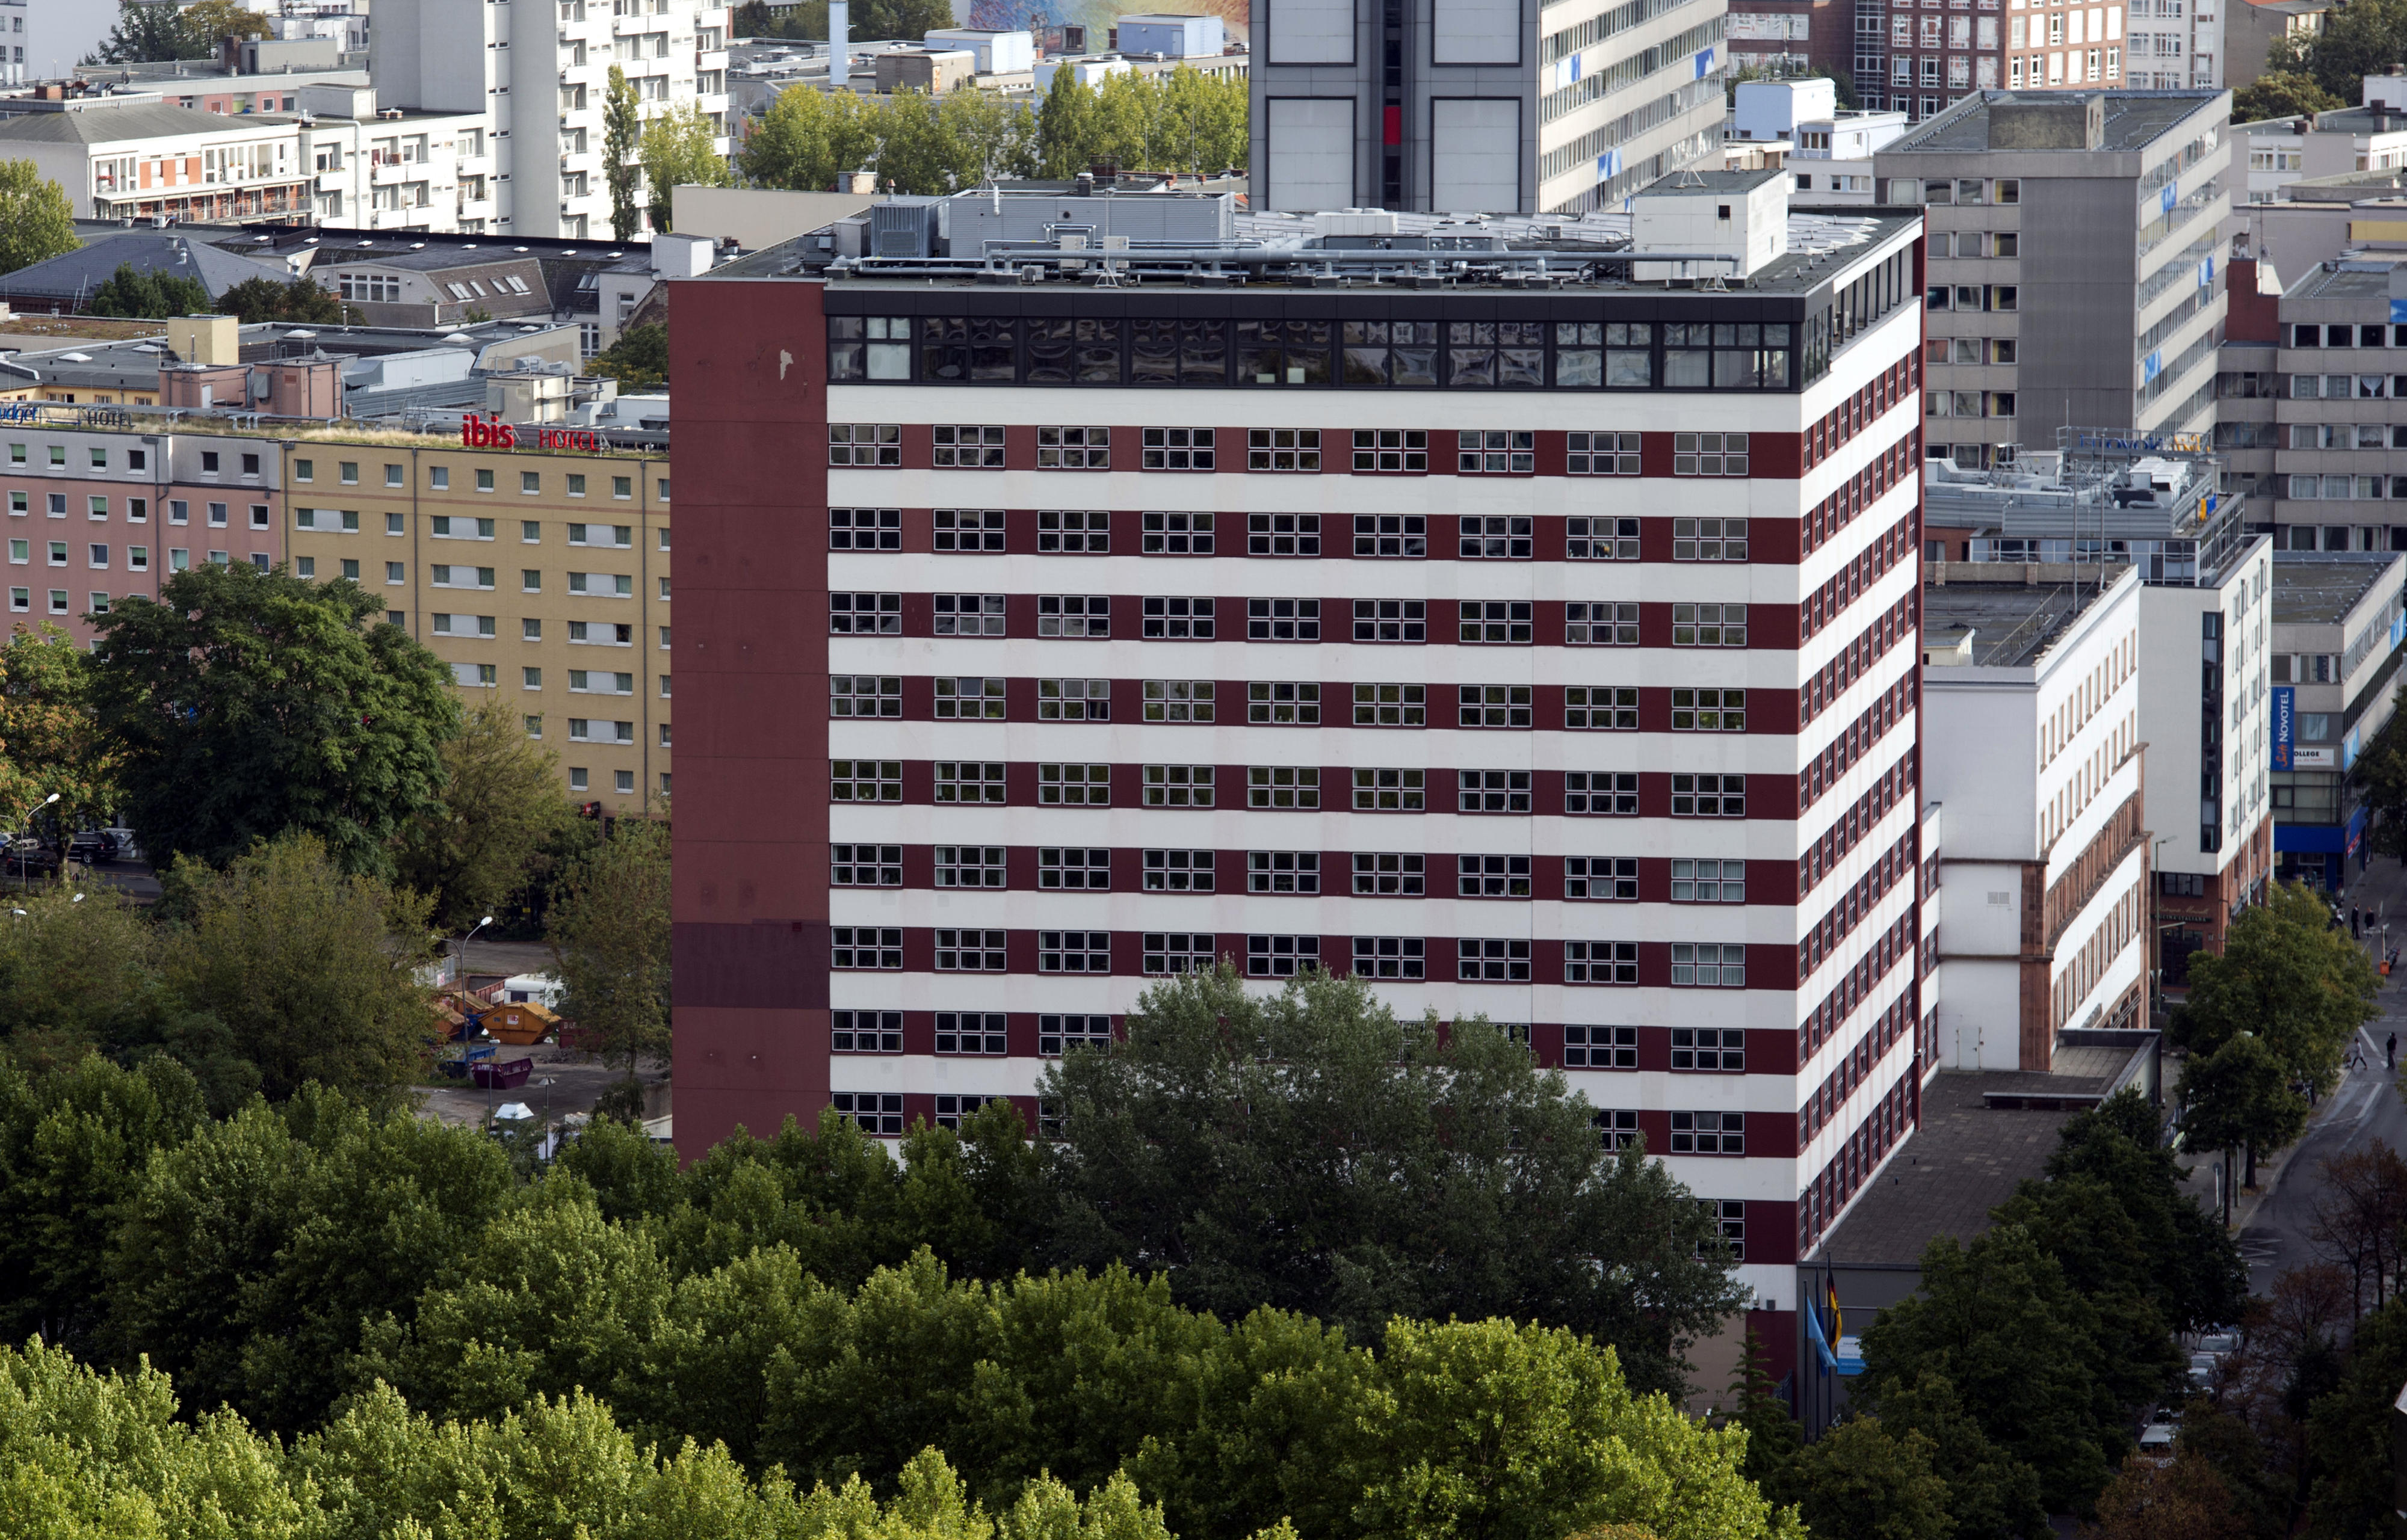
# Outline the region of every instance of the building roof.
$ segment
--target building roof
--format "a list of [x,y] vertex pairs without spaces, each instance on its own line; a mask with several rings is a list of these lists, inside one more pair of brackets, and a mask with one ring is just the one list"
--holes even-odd
[[1687,195],[1702,196],[1747,191],[1775,178],[1785,178],[1788,173],[1781,167],[1763,167],[1747,170],[1683,171],[1662,178],[1639,191],[1639,196],[1650,197]]
[[2320,553],[2276,551],[2273,558],[2272,620],[2275,625],[2336,625],[2342,623],[2390,569],[2407,559],[2407,555],[2393,552]]
[[272,266],[233,254],[205,241],[180,235],[162,239],[156,235],[129,233],[97,241],[74,251],[0,276],[0,300],[14,296],[64,297],[77,301],[109,278],[121,263],[141,274],[158,273],[200,280],[213,299],[249,278],[265,276],[283,282],[290,275],[279,265]]
[[2357,134],[2407,132],[2407,113],[2360,106],[2329,110],[2314,114],[2316,131]]
[[[2015,668],[2031,666],[2101,593],[2095,584],[2084,583],[2078,589],[2063,584],[1952,582],[1924,586],[1922,607],[1923,640],[1927,645],[1952,645],[1968,629],[1972,631],[1974,667]],[[1944,670],[1925,674],[1926,683],[1944,683]]]
[[2320,264],[2308,270],[2280,297],[2285,301],[2327,300],[2388,300],[2392,271],[2407,259],[2404,255],[2397,258],[2349,258],[2329,268]]
[[[1991,1097],[2048,1099],[2051,1093],[2091,1098],[2111,1084],[2112,1070],[2103,1075],[1946,1071],[1934,1078],[1922,1092],[1922,1124],[1906,1137],[1816,1251],[1816,1258],[1841,1265],[1917,1266],[1925,1245],[1943,1235],[1967,1244],[1990,1228],[1992,1209],[2010,1199],[2022,1180],[2040,1177],[2063,1128],[2082,1108],[1997,1107]],[[2115,1054],[2116,1069],[2129,1056]]]
[[2091,152],[2111,153],[2141,149],[2225,94],[2217,91],[2015,92],[1991,90],[1973,92],[1884,148],[1882,154],[1989,152],[1991,109],[1998,106],[2062,106],[2101,96],[2104,101],[2104,124],[2100,142]]
[[222,134],[243,127],[286,126],[291,120],[273,117],[232,116],[153,102],[120,104],[89,100],[69,105],[69,110],[21,112],[0,117],[0,144],[97,144],[198,134]]

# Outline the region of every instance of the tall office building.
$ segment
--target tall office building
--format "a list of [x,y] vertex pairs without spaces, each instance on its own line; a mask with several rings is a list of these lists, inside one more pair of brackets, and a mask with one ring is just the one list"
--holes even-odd
[[1568,212],[1617,207],[1642,186],[1697,162],[1717,166],[1724,106],[1722,44],[1726,0],[1384,0],[1360,7],[1350,0],[1273,0],[1254,20],[1251,183],[1266,208],[1302,212],[1363,206],[1416,211]]
[[603,237],[611,233],[608,189],[602,156],[608,69],[617,64],[634,86],[647,120],[672,106],[695,106],[725,134],[726,7],[705,0],[379,0],[371,35],[372,71],[381,104],[433,111],[490,113],[491,121],[493,233],[523,236]]
[[[777,248],[677,286],[684,746],[676,826],[678,1136],[687,1153],[832,1103],[882,1137],[1007,1096],[1031,1119],[1047,1059],[1114,1038],[1150,981],[1227,961],[1266,989],[1309,967],[1355,972],[1403,1014],[1485,1012],[1586,1093],[1609,1140],[1644,1139],[1722,1219],[1766,1307],[1793,1309],[1794,1264],[1916,1119],[1928,1040],[1917,976],[1917,555],[1921,276],[1916,218],[1790,216],[1782,172],[1716,173],[1641,193],[1617,258],[1514,220],[1431,276],[1431,235],[1391,232],[1377,248],[1292,236],[1217,254],[1255,275],[1242,289],[1207,287],[1215,254],[1185,251],[1128,287],[1089,288],[1087,247],[1014,252],[1021,283],[973,283],[947,258],[870,260],[821,279]],[[1759,1328],[1786,1361],[1794,1316]]]

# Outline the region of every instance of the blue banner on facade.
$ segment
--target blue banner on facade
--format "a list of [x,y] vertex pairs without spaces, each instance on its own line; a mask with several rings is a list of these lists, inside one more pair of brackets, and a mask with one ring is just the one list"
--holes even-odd
[[2295,687],[2287,685],[2272,686],[2272,753],[2271,769],[2279,771],[2290,771],[2294,767]]

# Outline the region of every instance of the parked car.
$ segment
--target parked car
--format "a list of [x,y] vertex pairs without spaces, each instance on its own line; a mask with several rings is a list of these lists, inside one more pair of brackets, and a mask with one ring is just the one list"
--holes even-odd
[[2215,1354],[2196,1352],[2190,1355],[2187,1375],[2191,1387],[2203,1392],[2211,1388],[2219,1361]]
[[2197,1343],[2197,1351],[2219,1357],[2237,1350],[2240,1346],[2240,1337],[2237,1331],[2228,1328],[2216,1328],[2201,1335]]
[[134,831],[128,827],[113,826],[99,831],[107,835],[114,841],[113,859],[138,861],[144,859]]
[[116,840],[105,831],[89,830],[75,834],[70,840],[68,853],[71,857],[91,864],[98,861],[114,859],[116,852]]
[[0,875],[34,876],[56,873],[61,864],[59,855],[39,841],[33,839],[21,839],[11,842],[0,859]]
[[2155,1457],[2171,1456],[2177,1430],[2172,1425],[2159,1421],[2150,1423],[2142,1431],[2138,1442],[2140,1454]]

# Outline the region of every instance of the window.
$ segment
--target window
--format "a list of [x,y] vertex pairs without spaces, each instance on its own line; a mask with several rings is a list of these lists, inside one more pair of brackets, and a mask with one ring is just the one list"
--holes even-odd
[[1672,778],[1672,812],[1674,816],[1718,817],[1745,817],[1745,777],[1737,774],[1674,774]]
[[1743,476],[1747,474],[1747,435],[1744,433],[1701,433],[1682,432],[1674,434],[1674,475]]
[[1040,553],[1078,554],[1108,554],[1110,514],[1101,511],[1042,511],[1038,513],[1038,549]]
[[901,680],[898,676],[833,675],[831,679],[831,717],[870,717],[899,718],[902,711]]
[[[386,532],[390,536],[400,536],[406,533],[406,516],[399,513],[388,513],[385,516]],[[183,505],[176,502],[170,507],[180,509]],[[173,522],[185,522],[179,516]]]
[[1354,625],[1352,633],[1356,642],[1420,643],[1426,640],[1425,601],[1417,600],[1358,600],[1353,601]]
[[1215,428],[1146,428],[1141,432],[1141,465],[1145,470],[1209,471],[1216,469]]
[[1320,600],[1313,599],[1253,599],[1247,600],[1247,641],[1298,641],[1317,642],[1320,638]]
[[1005,848],[1000,847],[957,846],[933,846],[933,883],[937,888],[1003,889],[1007,886]]
[[833,380],[909,380],[912,319],[906,317],[832,317],[827,319],[828,346],[828,379]]
[[1316,810],[1320,806],[1318,767],[1250,767],[1247,770],[1247,808],[1258,810]]
[[1640,435],[1636,433],[1578,432],[1567,433],[1566,473],[1576,475],[1636,475],[1640,473]]
[[1004,765],[998,763],[936,761],[933,772],[933,800],[940,804],[1003,804],[1006,801]]
[[938,719],[1003,720],[1005,714],[1004,681],[998,677],[939,677],[934,680],[933,715]]
[[1525,770],[1465,770],[1458,771],[1458,809],[1463,812],[1526,812],[1531,811],[1531,772]]
[[1004,514],[1000,510],[981,511],[938,509],[933,511],[933,548],[940,552],[973,553],[1000,553],[1005,549]]
[[837,1010],[831,1013],[832,1051],[838,1053],[899,1053],[903,1048],[901,1012]]
[[1462,431],[1458,433],[1458,470],[1460,473],[1529,473],[1534,470],[1534,434],[1528,431]]
[[[1631,1027],[1586,1026],[1565,1026],[1564,1067],[1602,1069],[1611,1068],[1637,1068],[1637,1030]],[[1628,1116],[1635,1128],[1635,1113],[1599,1113],[1599,1118]]]
[[475,472],[475,489],[479,492],[491,492],[495,490],[495,473],[490,469],[479,469]]
[[1039,850],[1039,889],[1104,891],[1111,887],[1110,852],[1106,849],[1045,847]]
[[1318,725],[1320,721],[1320,686],[1317,683],[1270,682],[1256,681],[1248,684],[1247,722],[1258,725]]
[[1529,982],[1531,978],[1531,942],[1525,940],[1463,938],[1458,940],[1458,979],[1466,982]]
[[1676,986],[1716,987],[1743,987],[1745,982],[1745,947],[1739,944],[1691,943],[1676,942],[1672,945],[1672,983]]
[[852,1118],[865,1134],[883,1137],[900,1136],[904,1133],[903,1097],[900,1094],[838,1093],[831,1094],[831,1106],[841,1114]]
[[1069,973],[1104,974],[1110,973],[1109,931],[1044,931],[1039,933],[1039,971],[1045,973]]
[[1106,1015],[1042,1014],[1038,1020],[1038,1052],[1041,1056],[1060,1056],[1071,1048],[1083,1046],[1100,1049],[1107,1048],[1112,1039],[1110,1018]]
[[838,760],[832,761],[832,800],[839,802],[900,802],[902,796],[900,761]]
[[1745,897],[1745,861],[1674,859],[1672,864],[1671,900],[1676,902],[1716,903],[1744,903]]
[[1637,947],[1635,942],[1567,940],[1564,944],[1566,983],[1632,984],[1638,983]]
[[[1038,713],[1040,720],[1104,721],[1110,720],[1109,680],[1042,679],[1038,681]],[[1002,681],[989,681],[990,685],[999,687]]]
[[1745,1031],[1675,1028],[1672,1032],[1671,1067],[1675,1070],[1694,1070],[1740,1073],[1745,1069]]
[[1418,812],[1425,811],[1425,771],[1417,769],[1362,768],[1353,770],[1353,811]]
[[[613,476],[612,481],[612,496],[618,500],[632,500],[632,476]],[[865,463],[857,459],[856,463]]]
[[1463,559],[1528,559],[1532,555],[1532,519],[1526,516],[1464,516],[1460,522],[1459,555]]
[[[1606,1149],[1617,1151],[1640,1145],[1642,1141],[1637,1111],[1630,1109],[1602,1109],[1594,1113],[1593,1122]],[[1590,1028],[1591,1033],[1623,1029]]]
[[1041,469],[1108,469],[1110,465],[1110,430],[1106,427],[1038,427],[1037,468]]
[[1354,685],[1353,724],[1360,727],[1418,728],[1426,726],[1426,685],[1416,684],[1385,684],[1364,683]]
[[940,468],[1004,468],[1004,428],[998,426],[938,425],[933,430],[933,464]]
[[1147,849],[1143,852],[1143,889],[1151,892],[1186,892],[1207,893],[1214,891],[1215,853],[1208,850]]
[[1006,934],[1004,930],[987,930],[938,928],[935,932],[934,968],[939,971],[1004,971],[1007,968]]
[[1142,635],[1148,640],[1212,640],[1215,636],[1215,600],[1209,598],[1147,597],[1142,600]]
[[1590,772],[1566,771],[1564,812],[1568,815],[1632,816],[1638,813],[1638,776],[1630,772]]
[[1674,1111],[1671,1113],[1671,1153],[1741,1155],[1745,1153],[1744,1112]]
[[[521,669],[522,678],[522,687],[529,689],[540,689],[542,685],[542,670],[537,667],[526,667]],[[395,623],[400,623],[397,615],[394,618]]]
[[1144,807],[1206,808],[1214,806],[1216,766],[1147,765],[1140,770]]
[[1110,636],[1109,598],[1099,596],[1062,596],[1044,595],[1038,597],[1038,636],[1069,639],[1099,639]]
[[1417,558],[1426,557],[1426,518],[1422,516],[1366,515],[1354,516],[1354,555],[1359,558]]
[[1745,731],[1745,691],[1741,689],[1704,689],[1674,688],[1672,692],[1672,729],[1677,731]]
[[1356,937],[1351,945],[1353,972],[1360,978],[1416,981],[1426,978],[1425,941],[1418,938],[1389,937]]
[[1428,469],[1427,431],[1419,430],[1353,430],[1352,469],[1359,473],[1423,473]]
[[[1729,1262],[1743,1262],[1745,1258],[1745,1202],[1739,1200],[1702,1200],[1702,1206],[1709,1220],[1714,1222],[1719,1236],[1721,1255]],[[1707,1247],[1700,1246],[1700,1257],[1707,1255]]]
[[1638,690],[1634,687],[1568,686],[1565,692],[1565,728],[1576,730],[1635,730],[1638,726]]
[[1211,933],[1145,933],[1142,938],[1141,968],[1147,975],[1181,974],[1211,971],[1215,965],[1217,936]]
[[1565,899],[1627,901],[1638,897],[1636,859],[1632,858],[1591,857],[1565,857]]
[[1747,559],[1747,519],[1676,518],[1674,524],[1674,559],[1744,561]]
[[1246,972],[1249,977],[1291,977],[1299,970],[1317,968],[1319,961],[1319,938],[1316,936],[1273,935],[1249,935],[1246,939]]
[[847,424],[829,424],[829,465],[833,466],[900,466],[900,425]]
[[1701,604],[1674,603],[1674,608],[1673,645],[1679,646],[1712,646],[1744,647],[1746,643],[1746,606],[1743,604]]
[[1165,723],[1212,723],[1215,719],[1215,681],[1198,681],[1144,680],[1144,721]]
[[1317,472],[1320,470],[1320,431],[1316,429],[1254,429],[1248,431],[1248,471]]
[[1316,557],[1320,554],[1320,515],[1253,514],[1247,517],[1247,554],[1251,556],[1294,556]]
[[838,926],[831,929],[832,948],[831,967],[840,969],[899,969],[903,967],[902,932],[899,928],[853,927]]
[[1475,898],[1525,898],[1531,896],[1530,855],[1459,855],[1456,859],[1458,870],[1457,897]]
[[[434,516],[429,520],[432,538],[493,540],[498,521],[489,518],[475,518]],[[216,516],[222,505],[212,504],[212,523],[222,524],[224,519]]]
[[1458,641],[1467,644],[1528,644],[1533,640],[1533,604],[1523,600],[1501,601],[1464,600],[1460,607]]
[[901,846],[836,844],[831,846],[831,881],[833,885],[862,885],[898,886],[902,883]]
[[1460,687],[1458,725],[1464,728],[1527,728],[1532,725],[1533,688],[1528,685],[1466,685]]
[[1107,806],[1110,800],[1109,766],[1101,764],[1041,764],[1039,768],[1039,801],[1041,805]]
[[1142,553],[1147,555],[1214,555],[1215,515],[1207,513],[1190,513],[1148,511],[1142,514]]
[[998,594],[936,594],[934,598],[934,635],[1003,636],[1005,625],[1004,596]]
[[[1011,1050],[1011,1018],[998,1010],[940,1010],[936,1015],[936,1051],[941,1054],[1007,1054]],[[973,937],[978,931],[961,931]]]
[[1640,608],[1636,603],[1615,604],[1574,601],[1565,604],[1565,645],[1637,645],[1640,640],[1639,622]]
[[1319,853],[1251,852],[1247,853],[1246,891],[1255,894],[1317,895],[1321,892]]

